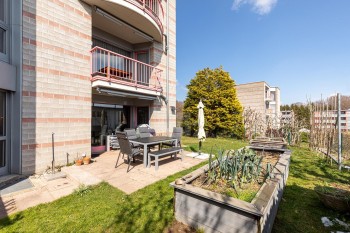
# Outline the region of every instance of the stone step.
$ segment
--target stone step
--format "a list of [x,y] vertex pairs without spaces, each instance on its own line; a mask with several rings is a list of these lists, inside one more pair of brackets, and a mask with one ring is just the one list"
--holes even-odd
[[1,189],[5,186],[21,178],[22,178],[22,176],[17,174],[12,174],[10,175],[0,176],[0,189]]

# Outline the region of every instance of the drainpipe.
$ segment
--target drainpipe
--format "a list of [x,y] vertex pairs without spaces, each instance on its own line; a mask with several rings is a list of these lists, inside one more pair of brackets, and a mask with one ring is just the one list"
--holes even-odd
[[170,115],[169,108],[169,76],[169,53],[169,1],[171,0],[167,0],[166,7],[166,12],[167,16],[166,19],[166,28],[167,26],[166,33],[166,56],[167,54],[166,61],[166,97],[168,101],[167,100],[166,107],[167,125],[167,136],[169,136]]

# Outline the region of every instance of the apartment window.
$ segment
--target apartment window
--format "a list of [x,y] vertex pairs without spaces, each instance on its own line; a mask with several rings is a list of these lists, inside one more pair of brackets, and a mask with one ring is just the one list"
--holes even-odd
[[8,60],[8,54],[9,34],[9,28],[8,23],[9,19],[8,10],[8,0],[0,0],[0,60]]

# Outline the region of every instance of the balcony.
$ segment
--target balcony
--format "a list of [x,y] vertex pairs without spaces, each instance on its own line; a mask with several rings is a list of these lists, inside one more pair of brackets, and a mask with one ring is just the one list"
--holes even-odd
[[[160,42],[162,42],[163,36],[163,25],[162,23],[164,16],[161,0],[85,0],[89,5],[94,6],[92,14],[93,21],[92,23],[94,27],[99,28],[131,43],[141,43],[153,40]],[[143,37],[147,37],[146,41],[142,41]],[[138,36],[141,34],[147,36]]]
[[93,87],[105,87],[117,90],[155,96],[161,96],[163,91],[160,80],[163,71],[150,65],[125,56],[99,47],[94,47],[91,51],[91,79]]
[[265,100],[268,102],[274,102],[275,100],[275,96],[270,94],[265,94]]

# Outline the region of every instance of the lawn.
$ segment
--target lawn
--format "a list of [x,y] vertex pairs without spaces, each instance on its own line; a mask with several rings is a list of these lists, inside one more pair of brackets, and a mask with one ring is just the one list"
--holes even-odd
[[[210,153],[211,151],[215,154],[217,154],[218,150],[224,150],[237,149],[247,145],[247,142],[242,141],[238,140],[234,140],[227,138],[207,138],[202,144],[202,149],[201,151],[205,153]],[[182,139],[182,147],[183,147],[188,151],[192,151],[197,152],[199,148],[199,146],[198,139],[193,137],[187,137],[183,136]]]
[[[71,195],[50,203],[37,206],[10,216],[0,221],[0,232],[7,232],[160,232],[174,221],[173,210],[173,190],[169,185],[169,183],[197,168],[202,164],[169,177],[156,183],[150,185],[132,194],[128,195],[106,183],[101,184]],[[338,172],[335,167],[331,167],[320,157],[304,148],[293,148],[293,152],[289,178],[274,226],[273,232],[331,232],[323,226],[320,219],[322,216],[345,218],[349,217],[327,209],[321,204],[313,190],[314,185],[321,181],[348,183],[350,178],[350,172]],[[240,148],[246,143],[229,139],[207,139],[203,144],[203,152],[210,152],[211,147],[226,149]],[[183,144],[189,150],[196,150],[198,141],[192,138],[184,137]]]
[[316,194],[313,190],[316,184],[323,184],[323,182],[332,183],[330,182],[342,183],[350,185],[350,172],[348,171],[338,172],[336,165],[331,166],[322,156],[320,156],[306,148],[292,148],[293,154],[292,152],[290,171],[289,177],[287,183],[274,225],[273,232],[277,233],[292,232],[331,232],[331,230],[342,230],[348,232],[350,229],[344,229],[344,227],[338,226],[331,228],[325,228],[321,222],[321,217],[326,217],[337,218],[350,223],[350,216],[327,209],[319,200]]

